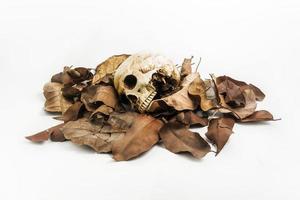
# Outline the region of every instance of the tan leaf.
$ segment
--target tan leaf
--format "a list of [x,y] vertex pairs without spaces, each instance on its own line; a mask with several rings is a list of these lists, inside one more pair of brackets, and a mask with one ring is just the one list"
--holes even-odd
[[114,88],[115,87],[110,86],[100,85],[95,85],[87,88],[83,91],[81,96],[81,100],[85,105],[86,109],[89,111],[93,111],[97,109],[100,105],[104,104],[112,108],[114,108],[117,106],[118,102],[118,96]]
[[199,73],[195,73],[198,75],[196,77],[190,85],[188,89],[188,93],[193,96],[196,97],[199,102],[202,111],[207,111],[217,106],[213,99],[208,99],[206,92],[209,88],[207,88],[205,83],[200,77]]
[[265,110],[260,110],[255,112],[251,115],[239,121],[240,122],[253,122],[268,121],[272,121],[274,120],[273,115],[269,112]]
[[149,109],[149,112],[154,112],[161,107],[157,106],[160,102],[164,102],[165,103],[169,106],[173,108],[178,111],[187,110],[192,110],[196,109],[198,105],[192,100],[188,93],[188,90],[189,86],[193,81],[193,80],[197,78],[198,74],[194,73],[185,77],[181,84],[181,89],[175,93],[160,99],[157,99],[152,102]]
[[153,145],[157,143],[159,139],[158,134],[159,129],[161,128],[163,124],[161,121],[154,118],[148,115],[139,115],[134,121],[131,127],[127,131],[124,137],[120,140],[115,141],[112,148],[113,158],[118,161],[127,160],[135,157],[150,149]]
[[208,128],[208,132],[206,134],[207,138],[213,142],[217,147],[217,153],[219,153],[227,142],[229,138],[232,133],[232,129],[234,125],[235,121],[234,119],[230,118],[218,118],[210,120]]
[[210,150],[211,149],[209,144],[197,133],[189,131],[188,128],[184,126],[184,125],[177,122],[172,122],[164,125],[159,132],[159,134],[166,148],[173,153],[188,152],[191,154],[195,157],[199,159],[205,156]]
[[43,92],[46,99],[45,105],[44,107],[46,111],[51,112],[61,112],[63,113],[73,104],[70,102],[62,96],[62,94],[61,90],[63,86],[62,84],[54,82],[50,82],[50,83],[45,84],[43,90],[45,91]]
[[257,102],[258,101],[263,101],[264,97],[265,99],[265,94],[257,87],[255,85],[249,84],[250,88],[252,89],[255,94]]
[[193,56],[190,58],[185,58],[182,64],[181,71],[180,73],[181,77],[184,77],[192,73],[192,62]]
[[82,118],[76,121],[72,121],[68,122],[63,128],[62,131],[66,139],[70,139],[73,143],[81,145],[85,145],[89,146],[98,152],[110,152],[111,150],[111,142],[119,139],[123,137],[125,130],[121,131],[121,130],[116,131],[114,130],[110,127],[94,124],[90,122],[87,118]]
[[79,101],[77,102],[76,102],[65,111],[63,115],[63,119],[65,123],[69,121],[74,121],[78,119],[82,113],[83,109],[83,103]]
[[[94,75],[92,83],[93,85],[96,84],[100,83],[105,77],[107,78],[114,74],[115,70],[131,55],[123,54],[121,55],[115,55],[109,58],[97,66],[95,75]],[[104,81],[107,82],[107,80]]]

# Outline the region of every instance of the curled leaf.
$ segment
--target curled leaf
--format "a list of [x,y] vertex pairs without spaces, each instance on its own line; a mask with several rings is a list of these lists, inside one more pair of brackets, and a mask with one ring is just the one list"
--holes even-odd
[[72,104],[72,103],[63,97],[62,94],[61,90],[63,86],[62,84],[54,82],[46,83],[43,89],[44,91],[43,93],[46,99],[46,101],[44,107],[46,111],[51,112],[60,112],[64,113]]
[[159,134],[166,148],[173,153],[188,152],[194,156],[195,157],[199,159],[205,156],[210,150],[211,149],[209,144],[197,133],[189,131],[184,125],[177,122],[172,122],[164,125],[159,132]]
[[63,119],[65,123],[69,121],[74,121],[78,119],[81,115],[83,111],[83,103],[79,101],[77,102],[76,102],[66,110],[66,111],[63,115]]
[[83,102],[85,106],[88,111],[93,111],[97,109],[100,105],[104,104],[112,108],[114,108],[117,106],[118,102],[118,97],[114,87],[110,86],[99,85],[96,85],[88,87],[82,92],[81,98],[82,103]]
[[243,119],[249,116],[254,113],[257,105],[256,101],[256,97],[252,89],[245,89],[244,91],[243,89],[242,95],[244,96],[245,100],[245,106],[243,107],[239,107],[233,108],[227,104],[225,102],[223,96],[220,96],[221,102],[222,103],[220,103],[223,108],[219,109],[220,111],[225,113],[232,112],[236,118],[237,117],[239,119]]
[[210,120],[207,133],[206,134],[207,138],[213,142],[217,147],[217,153],[219,153],[227,142],[229,138],[232,133],[232,129],[234,125],[235,121],[234,119],[230,118],[218,118]]
[[102,105],[99,107],[91,114],[90,119],[94,122],[98,124],[102,124],[107,120],[109,116],[114,110],[110,107],[105,105]]
[[210,87],[207,87],[207,86],[203,80],[200,77],[199,73],[196,73],[196,76],[192,83],[190,85],[188,89],[188,93],[196,98],[197,101],[199,102],[201,110],[206,111],[213,108],[217,106],[217,105],[213,98],[209,99],[207,93],[205,92],[209,91],[210,93]]
[[132,125],[127,131],[124,137],[120,140],[115,141],[112,148],[113,158],[118,161],[127,160],[135,157],[150,149],[153,145],[157,143],[159,139],[158,135],[158,131],[159,131],[163,124],[161,121],[154,118],[148,115],[139,115],[135,120]]
[[198,74],[194,73],[189,75],[185,77],[181,84],[181,89],[173,94],[170,95],[162,98],[161,99],[157,99],[152,102],[149,109],[149,112],[154,112],[162,107],[158,106],[162,102],[173,108],[178,111],[187,110],[194,110],[199,105],[194,101],[192,100],[188,93],[188,89],[190,84],[194,81],[195,78],[197,78]]
[[92,82],[93,85],[100,83],[102,81],[106,82],[104,83],[113,82],[109,79],[112,79],[112,76],[117,68],[131,55],[123,54],[121,55],[117,55],[110,57],[106,60],[97,66],[95,75],[94,76]]

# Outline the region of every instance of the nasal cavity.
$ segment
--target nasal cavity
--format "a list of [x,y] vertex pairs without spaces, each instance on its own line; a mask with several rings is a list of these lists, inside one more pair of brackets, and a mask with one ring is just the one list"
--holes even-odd
[[136,86],[137,82],[137,78],[133,75],[127,75],[124,80],[124,84],[127,89],[132,89]]

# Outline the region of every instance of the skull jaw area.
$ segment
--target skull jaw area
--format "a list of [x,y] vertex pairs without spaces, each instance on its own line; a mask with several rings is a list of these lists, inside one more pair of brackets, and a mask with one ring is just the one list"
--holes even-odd
[[154,98],[157,93],[157,92],[153,90],[146,98],[140,98],[137,103],[137,109],[140,110],[138,111],[142,113],[147,112],[150,105]]

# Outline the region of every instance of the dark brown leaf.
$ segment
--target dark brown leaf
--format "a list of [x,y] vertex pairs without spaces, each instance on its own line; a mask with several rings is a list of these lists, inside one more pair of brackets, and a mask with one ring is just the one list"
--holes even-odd
[[149,150],[153,145],[157,143],[159,139],[158,135],[158,131],[159,131],[163,124],[161,121],[154,118],[148,115],[139,115],[134,121],[130,129],[129,128],[124,137],[120,140],[115,141],[112,148],[113,158],[118,161],[127,160],[136,157],[144,152]]
[[208,132],[206,134],[207,138],[213,142],[217,147],[217,154],[219,153],[227,142],[229,138],[232,133],[232,129],[234,125],[235,121],[234,119],[230,118],[216,118],[218,119],[214,119],[210,120],[208,128]]
[[187,127],[184,126],[184,125],[177,122],[172,122],[164,125],[159,132],[159,134],[163,142],[163,143],[168,150],[174,153],[187,152],[191,153],[193,156],[199,159],[203,157],[209,152],[210,152],[210,145],[197,133],[189,131]]

